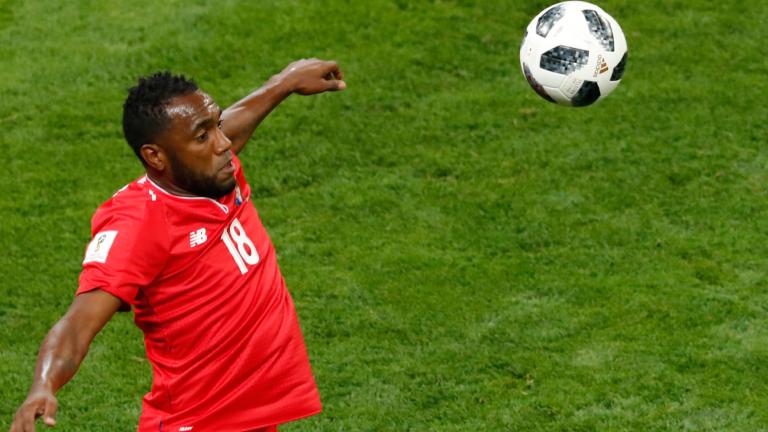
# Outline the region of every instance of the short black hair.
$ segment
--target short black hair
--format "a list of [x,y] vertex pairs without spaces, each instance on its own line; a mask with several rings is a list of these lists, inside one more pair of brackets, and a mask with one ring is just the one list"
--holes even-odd
[[169,127],[170,118],[165,109],[168,102],[175,97],[187,95],[198,90],[196,83],[182,75],[175,75],[168,71],[161,71],[148,76],[140,77],[136,86],[129,89],[129,93],[123,107],[123,133],[128,143],[141,161],[145,163],[140,153],[141,147],[145,144],[153,142],[157,135]]

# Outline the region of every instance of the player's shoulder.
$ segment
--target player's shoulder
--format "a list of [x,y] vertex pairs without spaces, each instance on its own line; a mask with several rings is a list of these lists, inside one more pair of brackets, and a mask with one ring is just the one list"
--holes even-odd
[[110,198],[100,205],[94,214],[92,224],[95,225],[112,224],[157,223],[161,223],[163,210],[158,192],[149,180],[145,174],[137,179],[117,190]]
[[99,208],[145,208],[149,203],[158,202],[158,194],[156,188],[145,174],[137,179],[127,184],[119,189],[106,201]]

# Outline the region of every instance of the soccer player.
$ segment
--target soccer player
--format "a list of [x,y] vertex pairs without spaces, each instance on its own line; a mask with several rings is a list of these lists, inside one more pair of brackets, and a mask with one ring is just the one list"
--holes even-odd
[[335,62],[311,59],[293,62],[263,86],[224,111],[191,80],[165,72],[142,78],[130,91],[124,106],[123,127],[126,139],[144,166],[147,173],[118,191],[95,212],[92,221],[92,240],[86,249],[77,294],[65,315],[54,325],[41,345],[31,390],[15,415],[10,431],[34,431],[37,417],[54,427],[57,408],[56,392],[74,376],[94,337],[118,310],[133,308],[135,321],[144,333],[146,352],[153,369],[152,389],[144,398],[138,430],[143,432],[276,431],[277,425],[318,413],[322,408],[293,304],[277,264],[274,248],[251,201],[251,192],[237,155],[262,120],[291,93],[306,95],[345,89],[342,72]]

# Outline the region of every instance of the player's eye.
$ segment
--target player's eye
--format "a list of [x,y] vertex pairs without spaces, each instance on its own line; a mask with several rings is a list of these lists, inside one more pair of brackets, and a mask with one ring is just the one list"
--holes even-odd
[[219,120],[217,126],[220,129],[224,128],[223,127],[223,121],[221,120]]
[[196,140],[201,143],[207,141],[208,137],[208,132],[206,131],[207,132],[203,132],[201,135],[197,136]]

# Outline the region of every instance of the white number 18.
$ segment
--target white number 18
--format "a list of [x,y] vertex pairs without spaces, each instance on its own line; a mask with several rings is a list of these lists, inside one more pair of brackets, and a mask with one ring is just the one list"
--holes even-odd
[[248,270],[246,264],[250,265],[254,265],[258,263],[260,259],[257,249],[251,240],[247,235],[238,219],[234,218],[229,227],[224,230],[221,237],[242,274],[245,274]]

